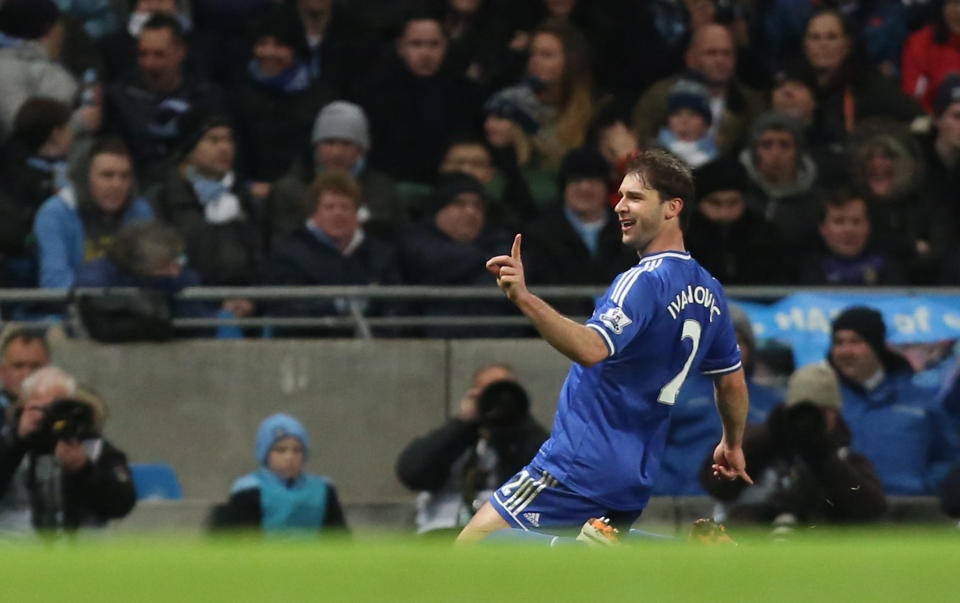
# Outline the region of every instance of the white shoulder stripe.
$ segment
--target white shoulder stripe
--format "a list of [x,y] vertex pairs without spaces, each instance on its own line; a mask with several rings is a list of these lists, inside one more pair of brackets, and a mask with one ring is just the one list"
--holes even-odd
[[640,267],[631,272],[630,276],[625,279],[619,291],[612,299],[614,303],[620,306],[634,284],[639,277],[641,273],[645,271],[644,267]]
[[736,364],[730,367],[722,369],[718,369],[710,371],[703,371],[702,374],[707,375],[715,375],[733,372],[738,369],[742,366],[742,362],[737,362]]
[[611,357],[616,353],[616,349],[609,335],[603,328],[598,325],[590,323],[586,325],[586,326],[595,330],[601,334],[610,352]]
[[643,272],[651,272],[661,265],[662,260],[656,259],[657,260],[643,262],[637,267],[629,272],[629,281],[627,276],[624,277],[611,299],[617,306],[621,305],[632,287]]
[[613,290],[611,296],[611,300],[615,300],[626,283],[635,271],[639,269],[638,267],[634,267],[625,272],[621,274],[619,280]]

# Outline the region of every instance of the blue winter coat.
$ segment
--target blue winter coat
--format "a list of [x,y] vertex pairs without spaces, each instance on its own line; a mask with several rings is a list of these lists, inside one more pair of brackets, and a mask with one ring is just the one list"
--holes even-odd
[[872,461],[887,493],[894,495],[931,495],[937,492],[936,487],[946,475],[952,463],[960,457],[960,446],[955,430],[938,405],[936,391],[914,385],[910,372],[901,370],[889,373],[877,388],[869,392],[841,377],[842,413],[852,432],[851,450],[863,454]]
[[[45,288],[70,288],[74,283],[77,270],[84,264],[85,234],[84,225],[77,209],[76,196],[72,187],[68,186],[42,204],[35,217],[33,228],[38,243],[40,271],[39,286]],[[132,201],[123,216],[122,223],[126,224],[135,221],[153,219],[154,215],[149,203],[138,197]]]
[[[712,377],[699,374],[690,374],[681,389],[671,415],[666,447],[661,457],[660,471],[653,490],[653,496],[693,496],[706,495],[699,482],[698,472],[707,455],[711,453],[722,436],[722,424],[715,406],[714,386]],[[774,389],[757,384],[748,378],[747,382],[750,402],[749,423],[763,423],[772,408],[783,401],[783,397]]]

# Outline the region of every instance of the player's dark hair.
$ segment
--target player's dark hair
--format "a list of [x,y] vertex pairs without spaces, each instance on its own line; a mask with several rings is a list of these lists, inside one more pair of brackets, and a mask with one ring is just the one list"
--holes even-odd
[[627,159],[627,174],[637,174],[645,185],[658,192],[662,203],[677,197],[683,201],[683,207],[678,217],[681,229],[685,231],[695,199],[695,191],[693,175],[689,167],[680,159],[666,151],[655,149],[636,151]]
[[869,215],[866,202],[864,196],[849,188],[837,188],[825,195],[820,201],[818,209],[818,223],[823,224],[830,209],[840,209],[852,203],[859,202],[864,204],[865,213]]
[[46,353],[49,357],[50,350],[43,331],[35,328],[24,327],[15,329],[8,333],[0,344],[0,360],[4,357],[10,346],[16,341],[22,341],[25,345],[36,341],[40,341]]

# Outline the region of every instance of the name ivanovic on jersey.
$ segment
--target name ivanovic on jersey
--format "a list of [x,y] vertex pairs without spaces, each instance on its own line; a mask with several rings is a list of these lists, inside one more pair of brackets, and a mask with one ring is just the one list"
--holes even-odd
[[717,303],[716,297],[708,288],[701,286],[694,287],[689,284],[686,288],[677,293],[674,300],[665,308],[676,321],[680,312],[689,304],[694,303],[702,305],[709,309],[709,322],[713,322],[714,316],[720,316],[721,310]]

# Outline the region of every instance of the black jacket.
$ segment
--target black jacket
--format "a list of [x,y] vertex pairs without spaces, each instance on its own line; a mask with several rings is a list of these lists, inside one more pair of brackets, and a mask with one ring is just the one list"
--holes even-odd
[[222,224],[209,223],[205,218],[204,211],[190,182],[175,169],[170,171],[165,186],[159,188],[153,199],[158,214],[167,222],[171,223],[184,238],[188,257],[191,265],[200,275],[203,283],[208,286],[240,286],[253,284],[258,277],[264,234],[258,225],[261,212],[243,186],[238,181],[230,190],[240,201],[242,215],[236,219]]
[[[563,208],[559,207],[543,213],[524,234],[524,253],[525,273],[529,283],[551,285],[609,285],[615,277],[640,261],[635,251],[623,245],[619,221],[612,210],[608,210],[607,222],[599,234],[597,255],[591,255],[586,245],[567,218]],[[591,301],[568,300],[557,305],[559,311],[570,314],[588,315],[592,313],[593,305]]]
[[[742,480],[729,481],[712,476],[712,453],[705,459],[700,471],[700,483],[709,494],[732,505],[729,512],[732,519],[765,522],[771,521],[780,513],[792,513],[804,522],[819,518],[841,522],[874,520],[878,518],[887,510],[883,487],[870,461],[865,456],[847,451],[851,438],[850,429],[838,413],[833,431],[801,430],[796,408],[805,413],[816,412],[814,405],[803,404],[792,407],[780,405],[773,409],[764,424],[748,425],[743,439],[743,448],[748,470],[755,482],[755,486],[749,486]],[[750,499],[763,499],[758,502],[744,503],[738,501],[748,488],[764,494]],[[776,478],[764,479],[767,473],[775,474]]]
[[33,525],[39,529],[62,529],[73,530],[84,525],[102,525],[109,519],[122,518],[135,506],[136,494],[130,471],[124,453],[105,440],[99,440],[99,453],[77,472],[64,472],[58,467],[44,476],[43,466],[52,467],[52,453],[38,450],[16,436],[16,430],[8,426],[0,440],[0,497],[7,499],[12,489],[24,489],[28,494]]
[[451,136],[458,132],[479,131],[481,98],[478,88],[470,80],[441,73],[430,78],[417,78],[402,65],[394,65],[371,82],[362,94],[360,103],[369,117],[373,143],[369,158],[372,166],[387,173],[398,181],[432,182],[446,146]]
[[306,90],[290,94],[268,88],[252,81],[248,81],[239,86],[233,99],[233,112],[237,121],[239,169],[252,180],[272,182],[282,177],[296,161],[312,156],[310,140],[314,120],[322,107],[336,98],[332,88],[321,82],[313,82]]
[[[452,477],[451,470],[456,462],[475,448],[480,436],[478,423],[452,419],[442,426],[408,444],[399,456],[396,467],[397,476],[404,485],[413,490],[437,490],[443,488]],[[549,433],[528,415],[525,420],[516,424],[500,428],[488,440],[497,452],[498,463],[495,469],[497,483],[502,483],[516,473],[534,457],[544,441],[549,437]],[[468,470],[474,468],[469,462],[465,464]]]
[[766,284],[791,282],[791,272],[789,267],[785,266],[779,253],[778,230],[776,226],[766,222],[760,214],[748,208],[739,220],[731,224],[722,225],[712,221],[695,209],[684,237],[691,255],[707,270],[724,285],[737,284]]
[[[278,243],[265,263],[261,280],[264,285],[368,285],[372,284],[395,285],[400,283],[400,272],[395,251],[389,244],[368,236],[353,253],[345,256],[331,245],[321,241],[304,225]],[[265,313],[276,316],[332,316],[349,314],[348,308],[338,300],[328,299],[277,301],[266,306]],[[379,300],[367,300],[359,302],[365,315],[393,314],[396,306]],[[333,329],[322,332],[327,334],[346,335],[345,331]]]

